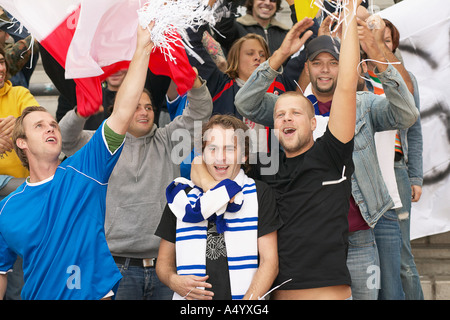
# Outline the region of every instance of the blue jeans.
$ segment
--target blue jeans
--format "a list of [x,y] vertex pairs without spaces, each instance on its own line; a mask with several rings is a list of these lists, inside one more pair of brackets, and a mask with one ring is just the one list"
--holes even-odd
[[129,260],[127,259],[124,264],[116,264],[120,271],[123,277],[119,285],[115,299],[116,300],[171,300],[173,296],[173,291],[161,282],[158,278],[154,267],[148,267],[128,266]]
[[405,291],[405,299],[410,300],[423,300],[424,298],[419,276],[411,249],[410,240],[410,225],[411,203],[411,184],[409,179],[408,170],[403,160],[395,162],[394,166],[397,184],[400,197],[402,202],[403,208],[396,210],[398,215],[402,238],[401,259],[401,277],[404,293]]
[[379,254],[380,262],[381,287],[379,293],[379,300],[404,300],[406,296],[404,295],[400,273],[401,267],[401,253],[402,241],[400,228],[396,211],[394,210],[388,210],[378,221],[374,228],[374,232]]
[[352,283],[351,287],[353,300],[377,300],[378,296],[378,290],[380,286],[380,273],[378,252],[375,240],[373,229],[355,231],[349,235],[349,244],[347,260],[347,264],[351,277]]

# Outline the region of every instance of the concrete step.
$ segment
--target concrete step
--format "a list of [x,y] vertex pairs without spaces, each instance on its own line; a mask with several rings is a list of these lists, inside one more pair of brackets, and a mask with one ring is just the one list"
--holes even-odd
[[411,241],[412,252],[414,256],[416,265],[421,278],[422,287],[424,294],[426,300],[450,300],[450,232],[444,233],[425,237]]
[[427,248],[413,249],[413,256],[414,254],[417,269],[421,277],[422,288],[424,293],[425,299],[430,300],[450,300],[450,248],[443,247],[441,248]]
[[421,283],[425,301],[426,300],[450,300],[450,276],[421,276]]
[[442,275],[446,275],[450,276],[450,246],[442,246],[440,247],[423,247],[419,248],[415,247],[412,250],[418,270],[425,274]]

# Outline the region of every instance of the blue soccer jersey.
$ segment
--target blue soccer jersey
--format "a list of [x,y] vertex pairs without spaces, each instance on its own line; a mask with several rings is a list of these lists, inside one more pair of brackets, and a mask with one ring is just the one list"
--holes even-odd
[[104,134],[104,122],[86,145],[75,154],[61,163],[52,177],[38,183],[25,182],[16,191],[0,202],[0,273],[11,270],[18,254],[22,257],[25,283],[22,292],[22,299],[102,299],[109,291],[117,288],[121,275],[110,253],[104,234],[105,206],[107,186],[110,175],[119,157],[122,147],[111,153],[108,148]]

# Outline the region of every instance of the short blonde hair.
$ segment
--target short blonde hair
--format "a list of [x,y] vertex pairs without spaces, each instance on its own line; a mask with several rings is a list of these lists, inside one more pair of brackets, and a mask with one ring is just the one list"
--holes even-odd
[[308,114],[311,119],[315,116],[315,110],[313,105],[311,101],[301,93],[296,91],[286,91],[279,96],[276,103],[275,102],[274,113],[275,114],[276,105],[280,99],[291,97],[297,97],[306,102],[307,107],[306,111],[307,109]]

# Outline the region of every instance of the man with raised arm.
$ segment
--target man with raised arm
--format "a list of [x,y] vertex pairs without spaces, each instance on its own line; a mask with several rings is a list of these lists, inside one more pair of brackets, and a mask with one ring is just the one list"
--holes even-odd
[[[158,279],[155,268],[160,240],[154,233],[157,227],[166,204],[165,189],[180,173],[177,150],[192,150],[196,123],[200,124],[211,117],[212,100],[205,81],[197,76],[192,88],[187,94],[189,102],[181,114],[163,127],[159,127],[154,123],[155,115],[150,94],[146,89],[142,92],[126,134],[123,150],[109,179],[106,201],[105,229],[108,246],[122,275],[122,279],[116,295],[116,300],[139,300],[143,299],[160,300],[172,299],[173,292]],[[60,120],[60,126],[63,137],[62,152],[70,157],[91,139],[95,132],[83,129],[87,119],[77,115],[76,110],[71,110]],[[172,137],[180,133],[184,134],[181,141]]]
[[[356,96],[357,107],[353,157],[355,170],[351,180],[352,188],[352,197],[348,216],[350,236],[353,242],[374,243],[372,228],[378,220],[393,204],[382,178],[375,151],[374,133],[395,128],[408,128],[417,119],[418,113],[407,87],[400,75],[384,56],[382,50],[372,43],[368,49],[370,59],[377,60],[377,70],[386,92],[386,98],[378,96],[368,92],[358,92]],[[341,68],[338,40],[325,35],[310,42],[307,47],[308,55],[306,66],[310,78],[312,92],[317,100],[318,108],[321,112],[316,114],[329,113],[331,105],[335,107],[334,99]],[[264,124],[273,127],[273,114],[274,106],[278,98],[264,92],[265,85],[270,82],[271,76],[275,76],[280,72],[265,65],[261,65],[252,75],[248,84],[236,98],[236,108],[244,115],[254,121],[259,121]],[[370,299],[376,297],[376,290],[368,290],[367,281],[369,276],[367,266],[378,265],[376,261],[372,259],[372,246],[366,244],[364,252],[367,262],[357,258],[355,263],[346,261],[352,276],[352,298]],[[317,116],[317,122],[327,123],[328,117]],[[314,137],[320,136],[323,132],[316,127]],[[362,277],[354,277],[355,270],[357,275],[362,274]]]
[[[272,294],[273,299],[347,299],[351,297],[351,279],[346,265],[348,225],[347,218],[351,188],[351,178],[354,168],[352,158],[356,111],[357,66],[359,61],[359,44],[357,35],[353,1],[349,1],[344,10],[348,13],[342,16],[344,37],[341,44],[339,70],[346,70],[338,75],[332,103],[332,109],[325,134],[321,139],[314,141],[313,132],[317,125],[312,104],[309,100],[299,93],[291,92],[286,93],[274,100],[273,121],[277,136],[284,151],[279,158],[279,170],[271,175],[262,175],[259,177],[272,186],[277,196],[277,204],[284,223],[278,234],[280,272],[273,285],[283,285]],[[267,62],[272,70],[278,70],[289,56],[304,44],[305,38],[299,39],[307,20],[303,20],[295,25],[287,35],[283,44]],[[320,81],[332,81],[328,78]],[[307,32],[304,37],[310,36]]]
[[61,135],[58,124],[51,114],[43,107],[28,107],[16,121],[13,136],[14,147],[24,166],[29,168],[30,176],[18,189],[0,203],[0,298],[3,298],[7,282],[6,274],[12,267],[18,254],[22,257],[25,283],[22,292],[22,299],[43,299],[47,300],[66,299],[100,299],[112,297],[122,277],[110,253],[105,239],[104,228],[106,191],[109,177],[121,152],[125,135],[143,89],[149,62],[149,55],[153,46],[148,29],[137,27],[137,46],[127,75],[117,95],[113,113],[99,128],[88,144],[78,152],[61,163],[59,158],[61,151]]

